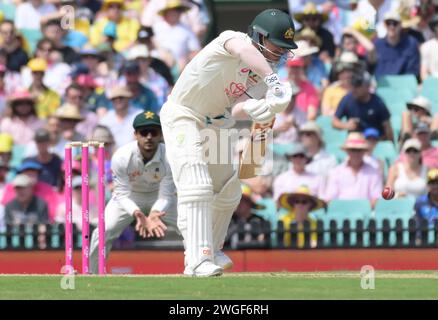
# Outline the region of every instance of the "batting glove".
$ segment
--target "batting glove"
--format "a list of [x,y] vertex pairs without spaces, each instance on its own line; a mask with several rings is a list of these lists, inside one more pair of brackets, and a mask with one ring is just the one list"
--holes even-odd
[[265,99],[258,100],[254,99],[250,99],[245,102],[245,103],[243,107],[243,110],[251,117],[254,122],[261,123],[270,123],[275,116],[275,113],[271,110],[269,105],[266,103]]
[[265,77],[264,81],[268,87],[268,90],[265,97],[266,99],[266,103],[269,105],[272,112],[277,113],[281,112],[285,110],[289,104],[292,98],[292,90],[291,86],[289,82],[280,82],[278,75],[274,73],[266,77]]

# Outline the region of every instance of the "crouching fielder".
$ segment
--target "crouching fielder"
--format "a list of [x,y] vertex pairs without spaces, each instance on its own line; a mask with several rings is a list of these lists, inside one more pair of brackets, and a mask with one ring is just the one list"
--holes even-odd
[[[134,131],[136,140],[118,149],[113,156],[111,164],[114,184],[113,196],[105,208],[105,224],[106,254],[107,258],[114,240],[118,238],[125,228],[137,219],[136,230],[144,237],[156,236],[163,237],[167,228],[166,224],[176,227],[176,192],[172,177],[171,170],[165,156],[165,145],[161,143],[162,135],[159,116],[152,112],[145,112],[136,116],[133,123]],[[90,269],[92,273],[98,273],[98,231],[96,228],[92,235],[90,253]]]
[[[178,195],[178,226],[183,236],[185,244],[185,274],[193,276],[210,276],[222,274],[224,268],[232,267],[232,262],[221,250],[232,215],[241,198],[240,181],[232,163],[224,164],[207,163],[203,154],[204,139],[201,131],[207,128],[218,133],[221,128],[230,128],[234,123],[227,108],[234,107],[243,109],[254,122],[265,124],[271,122],[277,113],[285,109],[289,103],[292,95],[290,86],[281,82],[273,69],[282,57],[297,46],[293,41],[295,29],[291,18],[281,10],[269,9],[259,14],[250,25],[248,35],[240,32],[226,31],[222,33],[195,56],[193,60],[186,66],[176,83],[172,92],[160,113],[168,160],[171,167]],[[259,100],[254,99],[253,91],[257,91]],[[219,133],[216,138],[220,145]]]

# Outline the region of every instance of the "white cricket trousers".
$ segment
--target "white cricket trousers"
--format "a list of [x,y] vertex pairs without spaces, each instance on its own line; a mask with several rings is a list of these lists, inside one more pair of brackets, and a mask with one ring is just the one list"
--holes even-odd
[[[105,237],[106,259],[108,260],[109,253],[112,247],[113,241],[117,239],[121,234],[135,219],[132,215],[121,207],[118,202],[112,198],[105,207]],[[158,190],[157,192],[143,193],[135,193],[131,194],[131,198],[139,207],[144,214],[148,215],[152,206],[158,198]],[[96,228],[92,235],[90,246],[90,271],[94,274],[98,274],[98,228]],[[176,207],[169,209],[163,217],[161,218],[165,225],[177,228],[177,222]]]
[[209,124],[204,117],[194,113],[191,109],[168,101],[163,106],[160,113],[163,134],[166,146],[166,153],[172,172],[178,196],[178,227],[184,238],[186,268],[194,270],[201,263],[206,260],[214,262],[214,253],[221,249],[225,238],[232,215],[241,198],[241,186],[233,165],[231,162],[223,164],[208,162],[204,154],[203,146],[206,142],[201,131],[207,129],[215,131],[217,135],[217,143],[220,144],[219,129]]

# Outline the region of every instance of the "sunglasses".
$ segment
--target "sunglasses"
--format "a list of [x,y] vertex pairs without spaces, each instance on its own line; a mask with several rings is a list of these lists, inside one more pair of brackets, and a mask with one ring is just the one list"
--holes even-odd
[[290,158],[306,158],[306,155],[302,154],[298,154],[294,155],[291,155]]
[[305,205],[310,203],[310,201],[306,199],[298,199],[294,201],[293,202],[294,206],[296,204],[300,204]]
[[146,128],[144,129],[138,130],[138,132],[142,137],[146,137],[150,134],[152,137],[156,137],[160,134],[160,130],[157,128]]
[[301,132],[300,134],[304,136],[315,136],[315,133],[313,132]]
[[419,150],[412,148],[408,148],[406,151],[406,153],[413,153],[418,154],[419,152]]
[[308,21],[316,21],[320,19],[321,18],[317,15],[306,15],[308,16],[304,16],[303,19],[303,20]]
[[418,112],[423,110],[425,109],[415,106],[410,106],[408,109],[414,112]]
[[389,20],[385,22],[385,25],[388,26],[392,26],[397,27],[400,23],[397,21]]

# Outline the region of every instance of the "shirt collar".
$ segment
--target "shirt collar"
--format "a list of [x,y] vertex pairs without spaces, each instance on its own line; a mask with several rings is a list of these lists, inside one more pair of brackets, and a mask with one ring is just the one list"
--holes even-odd
[[[162,144],[160,143],[154,155],[151,160],[144,164],[146,165],[150,165],[152,163],[160,163],[162,158],[162,154],[161,150],[162,148]],[[144,163],[144,159],[137,144],[136,143],[136,147],[137,155],[142,162]]]

